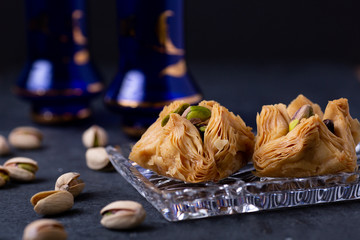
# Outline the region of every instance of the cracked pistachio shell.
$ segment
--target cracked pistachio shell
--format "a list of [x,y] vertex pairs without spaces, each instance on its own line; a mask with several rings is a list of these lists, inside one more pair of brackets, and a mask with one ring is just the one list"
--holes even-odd
[[109,171],[114,169],[111,163],[110,162],[109,157],[104,147],[97,147],[95,148],[89,148],[86,152],[86,163],[89,168],[93,170],[102,170],[104,171],[109,170]]
[[5,137],[1,135],[0,136],[0,156],[8,155],[10,152],[10,148],[8,143]]
[[96,125],[94,125],[89,128],[83,133],[82,138],[83,145],[87,148],[102,146],[104,146],[106,145],[108,141],[108,137],[107,133],[104,128],[101,127]]
[[32,197],[30,201],[34,207],[34,211],[39,214],[42,215],[53,215],[61,213],[71,209],[74,203],[74,198],[72,194],[70,192],[66,191],[56,190],[52,190],[54,191],[46,191],[40,192],[36,194]]
[[0,167],[0,187],[4,186],[9,180],[10,176],[9,178],[9,171],[5,168],[1,166]]
[[79,173],[75,172],[69,172],[60,176],[57,180],[55,184],[55,190],[61,190],[70,192],[74,197],[78,196],[83,190],[85,186],[85,182],[84,184],[83,180],[79,179],[80,175]]
[[104,227],[111,229],[126,229],[133,228],[141,224],[144,220],[146,216],[146,213],[142,205],[136,202],[132,201],[116,201],[109,204],[103,208],[100,212],[102,216],[101,223]]
[[66,240],[67,238],[67,234],[63,225],[58,221],[51,219],[39,219],[28,224],[25,228],[23,234],[23,240],[50,240],[48,239],[55,240]]
[[27,181],[31,181],[35,179],[35,174],[38,170],[38,166],[37,162],[29,158],[21,157],[16,157],[10,159],[4,163],[4,167],[8,170],[10,174],[10,178],[18,181],[22,181],[26,182]]
[[22,149],[35,149],[40,148],[42,144],[43,136],[42,132],[38,129],[33,127],[19,127],[12,130],[9,135],[9,141],[11,145],[17,148]]

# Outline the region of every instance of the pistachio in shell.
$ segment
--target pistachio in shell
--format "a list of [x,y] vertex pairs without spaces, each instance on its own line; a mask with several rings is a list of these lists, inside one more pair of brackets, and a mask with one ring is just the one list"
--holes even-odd
[[9,175],[9,171],[5,168],[2,166],[0,166],[0,187],[4,186],[8,181],[9,183],[10,178]]
[[53,215],[61,213],[67,211],[71,209],[74,203],[74,198],[72,194],[70,192],[66,191],[57,190],[54,190],[50,191],[46,191],[40,192],[36,194],[32,197],[30,201],[34,207],[34,211],[39,214],[42,215]]
[[96,125],[94,125],[89,128],[83,133],[82,138],[83,145],[87,148],[95,147],[104,146],[107,144],[108,140],[108,135],[104,128],[101,127]]
[[33,127],[28,127],[24,126],[26,127],[18,127],[12,130],[9,135],[9,140],[10,144],[16,148],[21,149],[36,149],[41,147],[42,145],[43,136],[42,132],[38,129]]
[[105,227],[111,229],[128,229],[133,228],[141,224],[144,220],[146,216],[146,213],[142,205],[136,202],[132,201],[116,201],[109,204],[102,209],[101,208],[100,214],[102,215],[101,224]]
[[59,221],[51,219],[40,219],[32,222],[27,225],[24,230],[23,235],[23,240],[50,240],[48,239],[55,240],[66,240],[67,238],[67,234],[64,227]]
[[55,190],[59,190],[66,191],[70,192],[74,197],[78,196],[83,190],[85,186],[85,182],[84,184],[83,180],[79,179],[80,175],[79,173],[75,172],[69,172],[60,176],[57,180],[55,184]]
[[4,167],[9,171],[10,177],[10,178],[15,180],[17,181],[21,181],[25,182],[34,180],[35,178],[35,174],[38,170],[38,166],[37,162],[29,158],[21,157],[16,157],[8,160],[4,163]]
[[114,169],[109,159],[109,157],[104,147],[97,147],[95,148],[91,148],[87,149],[86,154],[86,163],[89,168],[93,170],[110,171],[114,170]]
[[0,136],[0,156],[4,156],[10,154],[10,147],[5,137],[1,135]]

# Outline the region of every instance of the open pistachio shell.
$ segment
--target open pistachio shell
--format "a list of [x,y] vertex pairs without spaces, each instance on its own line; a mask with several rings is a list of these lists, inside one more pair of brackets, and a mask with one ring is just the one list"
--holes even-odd
[[146,216],[146,213],[141,204],[133,201],[117,201],[109,204],[103,208],[99,213],[103,216],[101,220],[101,224],[107,228],[114,229],[126,229],[133,228],[141,224],[144,220]]
[[106,145],[108,141],[108,137],[107,133],[104,128],[101,127],[96,125],[93,125],[83,133],[82,137],[82,141],[85,147],[88,148],[101,146],[105,146]]
[[10,178],[19,181],[31,181],[35,179],[35,174],[38,170],[38,166],[37,162],[29,158],[21,157],[17,157],[10,159],[4,163],[4,167],[8,170],[10,174]]
[[80,174],[75,172],[74,172],[70,172],[62,175],[58,178],[55,184],[55,190],[59,190],[68,191],[75,197],[79,195],[83,190],[85,186],[85,184],[80,178],[79,180]]
[[72,194],[67,191],[55,190],[51,191],[46,191],[40,192],[36,194],[32,197],[30,201],[34,207],[35,212],[41,215],[53,215],[61,213],[71,209],[74,203],[74,198]]
[[9,141],[11,145],[17,148],[22,149],[33,149],[40,148],[42,144],[43,135],[41,131],[39,129],[32,127],[19,127],[12,130],[9,135]]
[[24,230],[23,236],[23,240],[49,240],[47,239],[56,240],[63,240],[67,239],[67,234],[65,230],[63,225],[58,221],[51,219],[40,219],[32,222],[27,225]]

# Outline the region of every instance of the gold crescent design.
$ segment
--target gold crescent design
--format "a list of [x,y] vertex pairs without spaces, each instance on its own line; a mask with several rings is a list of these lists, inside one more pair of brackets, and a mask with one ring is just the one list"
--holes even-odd
[[72,13],[73,25],[73,30],[72,28],[73,34],[73,38],[75,43],[80,45],[84,45],[87,43],[87,39],[83,34],[80,28],[78,20],[79,21],[83,16],[83,12],[80,10],[76,10]]
[[176,47],[173,43],[169,35],[169,27],[167,23],[167,18],[173,16],[174,12],[170,10],[166,10],[159,16],[157,26],[157,32],[158,38],[160,45],[165,49],[157,49],[159,50],[163,50],[166,54],[173,55],[180,55],[180,56],[184,55],[184,50]]
[[184,76],[187,70],[186,63],[184,59],[182,59],[177,62],[177,63],[170,65],[169,65],[160,72],[160,77],[164,76],[165,75],[176,77],[179,77],[177,78]]

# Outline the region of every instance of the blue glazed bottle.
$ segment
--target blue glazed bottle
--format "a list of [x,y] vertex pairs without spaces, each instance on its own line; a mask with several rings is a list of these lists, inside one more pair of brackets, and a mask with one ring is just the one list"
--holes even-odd
[[198,88],[192,79],[186,65],[184,46],[183,9],[183,0],[134,0],[130,1],[117,0],[119,48],[120,57],[117,75],[106,92],[105,103],[112,109],[122,113],[124,129],[129,135],[138,136],[155,121],[161,109],[172,101],[182,99],[192,104],[200,101],[202,97]]
[[15,88],[15,93],[19,96],[31,102],[32,106],[32,117],[34,121],[41,123],[62,123],[80,119],[85,119],[91,115],[91,111],[89,107],[90,100],[102,91],[103,85],[99,79],[97,72],[94,69],[91,62],[87,44],[88,41],[86,27],[86,0],[26,0],[26,13],[28,58]]

